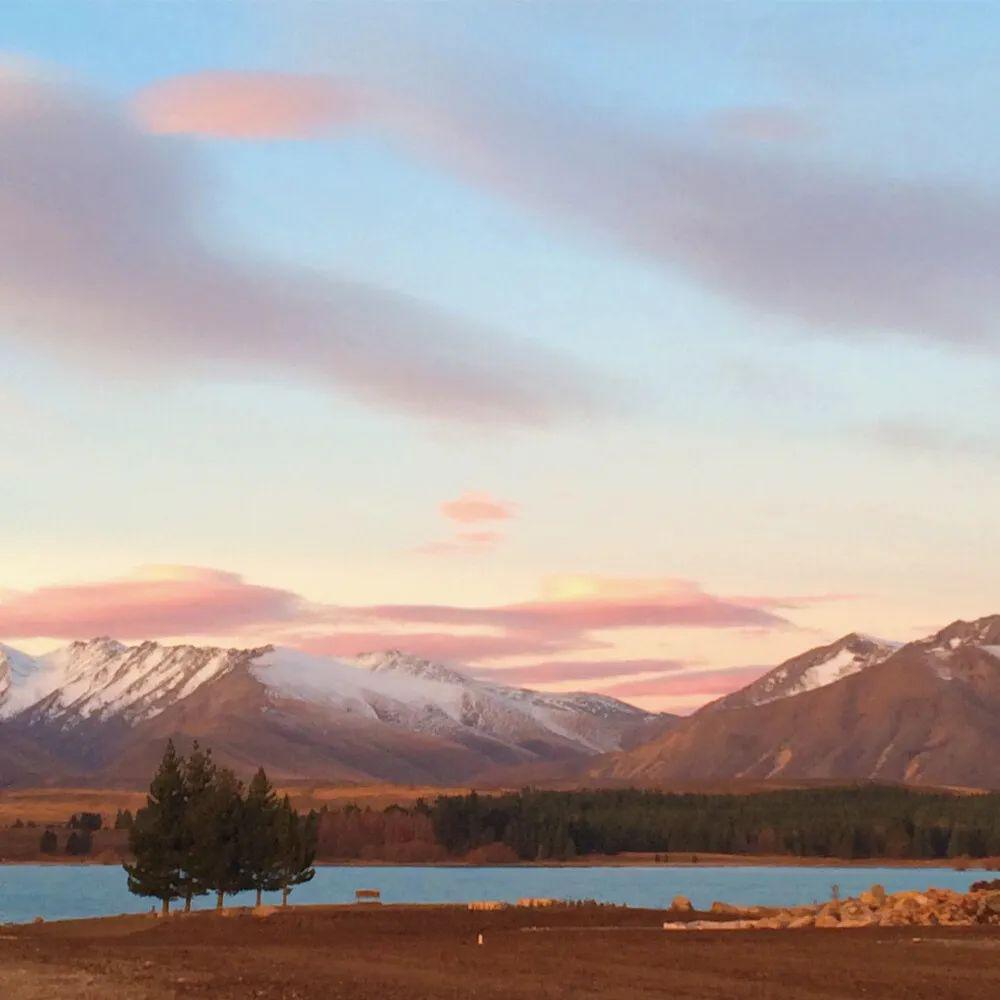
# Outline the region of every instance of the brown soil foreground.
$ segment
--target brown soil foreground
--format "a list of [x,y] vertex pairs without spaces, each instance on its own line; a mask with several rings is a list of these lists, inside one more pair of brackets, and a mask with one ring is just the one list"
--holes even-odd
[[746,1000],[853,1000],[857,997],[918,1000],[1000,997],[1000,931],[997,927],[771,931],[696,931],[680,935],[662,931],[664,912],[591,906],[475,913],[459,907],[294,907],[263,919],[241,911],[222,917],[209,913],[160,920],[147,916],[56,923],[4,929],[0,934],[0,996],[13,1000],[71,996],[79,1000],[113,997],[128,1000],[193,997],[337,1000],[457,1000],[467,998],[652,998]]

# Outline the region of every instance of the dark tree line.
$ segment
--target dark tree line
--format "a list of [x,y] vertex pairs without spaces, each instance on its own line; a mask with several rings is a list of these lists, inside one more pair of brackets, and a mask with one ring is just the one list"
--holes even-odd
[[303,817],[292,807],[287,796],[279,800],[261,768],[246,788],[230,769],[217,766],[208,751],[202,751],[196,742],[189,757],[180,757],[170,741],[152,782],[145,807],[137,812],[129,828],[129,844],[135,860],[125,866],[130,892],[159,899],[166,914],[173,899],[183,899],[189,911],[193,897],[215,892],[217,908],[222,908],[225,895],[255,889],[259,906],[262,891],[281,891],[284,906],[293,887],[313,879],[317,820],[315,812]]
[[461,855],[489,844],[505,844],[522,860],[567,859],[579,854],[634,852],[681,852],[777,854],[861,859],[873,857],[921,859],[1000,856],[1000,794],[964,795],[919,792],[896,787],[858,786],[839,788],[788,790],[742,795],[673,794],[630,789],[562,792],[526,790],[513,794],[441,796],[430,811],[436,838],[451,855]]

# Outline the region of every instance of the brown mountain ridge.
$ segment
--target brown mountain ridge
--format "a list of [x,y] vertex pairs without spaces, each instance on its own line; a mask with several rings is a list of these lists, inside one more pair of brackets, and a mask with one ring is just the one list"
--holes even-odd
[[585,780],[598,784],[602,778],[641,784],[729,779],[764,780],[855,780],[897,782],[919,785],[1000,788],[1000,614],[969,622],[957,621],[928,638],[899,647],[855,634],[786,662],[748,687],[708,705],[661,736],[633,750],[608,755],[588,768]]

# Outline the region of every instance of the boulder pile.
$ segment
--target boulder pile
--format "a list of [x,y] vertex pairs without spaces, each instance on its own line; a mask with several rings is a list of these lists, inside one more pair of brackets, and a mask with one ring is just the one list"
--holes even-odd
[[[931,888],[923,892],[909,891],[887,894],[882,885],[875,885],[854,898],[834,899],[822,904],[781,909],[767,909],[759,907],[738,907],[723,903],[712,903],[710,914],[727,919],[664,922],[664,930],[682,930],[838,928],[926,926],[966,926],[980,924],[1000,925],[1000,889],[976,885],[967,893]],[[691,913],[689,909],[677,907],[677,913]]]

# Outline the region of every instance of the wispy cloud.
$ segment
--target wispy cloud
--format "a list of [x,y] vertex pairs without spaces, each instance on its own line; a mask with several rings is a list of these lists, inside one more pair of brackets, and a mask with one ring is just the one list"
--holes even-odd
[[483,678],[509,684],[523,684],[527,685],[601,681],[610,682],[619,677],[653,672],[674,671],[684,669],[686,665],[684,661],[666,659],[610,659],[591,661],[549,661],[522,666],[510,667],[477,668],[476,673]]
[[464,524],[508,520],[516,515],[516,505],[510,502],[497,499],[487,492],[468,491],[454,499],[443,502],[440,506],[441,513],[445,518]]
[[188,134],[208,137],[262,139],[315,137],[338,123],[347,123],[356,120],[365,102],[361,95],[325,76],[282,73],[217,71],[199,73],[162,80],[140,91],[133,100],[134,113],[144,128],[151,132],[165,134]]
[[602,686],[601,692],[615,697],[624,698],[696,699],[702,701],[727,694],[751,682],[767,671],[767,667],[750,666],[744,667],[716,670],[672,672],[655,677]]
[[[710,594],[691,581],[666,579],[642,581],[580,576],[550,583],[542,599],[511,604],[475,607],[437,604],[354,605],[318,603],[290,590],[251,583],[234,573],[204,567],[160,566],[140,570],[126,578],[39,587],[33,591],[4,592],[0,601],[0,636],[8,638],[78,638],[103,633],[127,639],[197,636],[230,636],[236,641],[295,643],[315,651],[340,652],[379,645],[399,646],[463,661],[590,650],[607,646],[607,639],[594,633],[624,629],[701,628],[785,628],[790,623],[772,608],[788,604],[793,599],[760,597],[735,599]],[[816,599],[794,599],[800,605]]]
[[943,456],[963,455],[972,457],[1000,459],[1000,446],[995,435],[976,433],[964,433],[909,418],[885,418],[864,426],[857,431],[863,439],[880,447],[904,453]]
[[722,109],[711,116],[710,123],[719,134],[725,137],[754,142],[777,143],[801,142],[815,137],[820,132],[815,121],[801,112],[790,108],[777,106],[747,106]]
[[459,531],[450,539],[434,541],[415,547],[413,551],[417,554],[435,556],[469,555],[491,551],[503,538],[503,534],[495,531]]
[[369,402],[426,416],[506,423],[539,423],[589,409],[595,401],[590,382],[567,361],[535,346],[507,340],[445,315],[413,298],[315,271],[229,257],[206,243],[199,220],[204,189],[190,143],[144,133],[125,112],[89,94],[15,68],[0,68],[0,215],[6,224],[0,250],[0,335],[79,364],[150,377],[214,375],[292,381],[345,392]]
[[[485,525],[508,520],[516,516],[517,504],[497,499],[487,492],[467,491],[456,498],[442,502],[439,506],[440,513],[447,520],[459,526]],[[503,533],[495,528],[477,528],[460,527],[455,530],[450,538],[436,540],[417,546],[410,551],[427,556],[456,556],[480,554],[492,551],[504,538]]]
[[168,636],[236,633],[266,624],[275,628],[292,623],[308,613],[305,601],[289,591],[247,583],[238,575],[213,569],[183,566],[146,567],[127,579],[43,587],[27,592],[7,592],[0,601],[0,635],[23,638],[35,637],[73,639],[109,634],[124,640]]
[[[792,317],[830,335],[896,333],[958,346],[997,349],[1000,294],[994,276],[1000,269],[1000,201],[990,195],[941,183],[908,181],[847,171],[813,159],[782,153],[775,142],[763,150],[753,143],[722,143],[685,138],[680,128],[653,135],[637,132],[597,112],[577,113],[525,84],[524,74],[509,67],[461,64],[462,54],[441,51],[435,70],[406,93],[385,89],[393,74],[373,61],[350,86],[381,95],[370,103],[368,119],[405,142],[412,151],[555,220],[562,221],[657,262],[765,314]],[[810,123],[781,109],[743,108],[728,113],[728,130],[772,140],[803,136]]]
[[287,643],[314,653],[336,656],[350,656],[364,652],[397,649],[428,658],[466,664],[474,661],[503,659],[528,655],[552,655],[561,652],[609,645],[575,636],[551,637],[525,633],[502,633],[420,632],[380,631],[342,632],[314,635],[286,636]]

